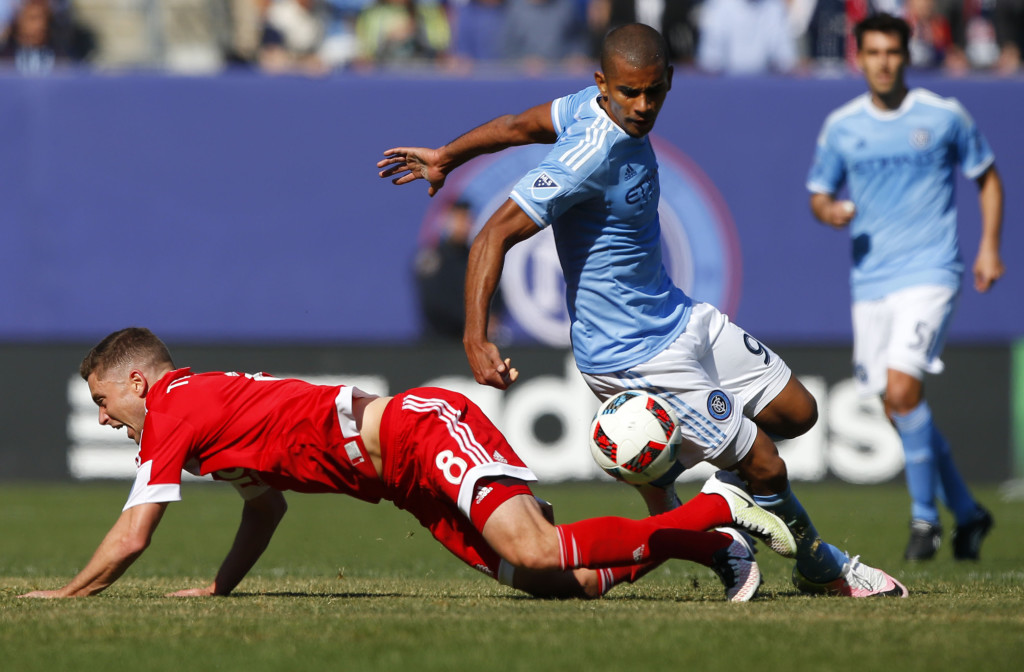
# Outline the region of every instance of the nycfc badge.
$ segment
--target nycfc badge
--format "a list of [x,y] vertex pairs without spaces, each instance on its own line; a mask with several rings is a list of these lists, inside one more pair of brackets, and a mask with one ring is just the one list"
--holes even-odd
[[708,410],[712,417],[719,421],[727,419],[731,413],[731,403],[728,397],[720,390],[715,390],[708,396]]
[[910,139],[910,143],[913,148],[919,150],[925,150],[931,145],[931,132],[927,129],[916,129],[911,134]]

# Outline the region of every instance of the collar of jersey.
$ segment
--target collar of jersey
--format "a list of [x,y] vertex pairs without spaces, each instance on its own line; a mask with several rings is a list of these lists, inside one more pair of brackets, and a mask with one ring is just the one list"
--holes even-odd
[[864,105],[868,114],[877,119],[883,121],[889,121],[897,119],[907,113],[916,101],[917,97],[917,89],[910,89],[898,108],[890,111],[880,109],[873,104],[870,93],[864,94]]
[[590,102],[591,105],[597,115],[607,120],[618,134],[631,139],[641,140],[644,138],[633,138],[627,134],[603,108],[599,104],[597,98],[592,98]]

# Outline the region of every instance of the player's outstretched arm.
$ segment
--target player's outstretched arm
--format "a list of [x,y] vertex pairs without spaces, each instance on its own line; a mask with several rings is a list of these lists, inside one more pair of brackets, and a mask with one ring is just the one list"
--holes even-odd
[[514,146],[537,143],[552,143],[557,137],[551,117],[551,103],[545,103],[533,107],[519,114],[501,116],[473,129],[440,148],[434,149],[415,147],[397,147],[385,150],[383,159],[377,162],[380,178],[392,178],[393,184],[402,185],[421,178],[429,182],[428,194],[433,197],[443,186],[447,175],[460,165],[482,154],[493,153]]
[[185,590],[169,593],[168,597],[196,597],[218,595],[228,595],[238,584],[255,564],[267,547],[277,527],[287,510],[287,504],[282,493],[276,490],[268,490],[254,499],[246,501],[243,508],[241,521],[233,543],[213,582],[205,587]]
[[982,223],[982,230],[978,252],[973,269],[975,289],[980,292],[986,292],[1003,276],[1005,269],[1000,253],[1004,197],[1001,179],[994,165],[977,179]]
[[56,598],[89,596],[99,593],[118,579],[149,545],[152,535],[160,521],[167,506],[165,502],[140,504],[124,511],[104,538],[87,565],[65,586],[56,590],[35,591],[19,596],[30,598]]
[[475,238],[470,250],[465,283],[465,300],[466,322],[463,341],[468,360],[477,382],[500,389],[506,389],[518,378],[518,371],[511,367],[510,359],[503,359],[498,349],[488,338],[488,323],[491,302],[501,277],[505,255],[511,247],[537,233],[540,229],[515,202],[509,199],[494,213]]
[[837,201],[833,194],[815,193],[810,196],[810,208],[815,217],[821,222],[835,228],[841,228],[847,226],[852,220],[856,213],[854,205],[851,201]]

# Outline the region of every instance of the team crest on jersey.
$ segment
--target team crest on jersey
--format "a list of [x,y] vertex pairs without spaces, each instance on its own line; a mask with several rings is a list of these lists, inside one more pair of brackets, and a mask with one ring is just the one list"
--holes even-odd
[[910,143],[912,147],[918,150],[926,150],[931,144],[931,132],[927,129],[917,129],[912,132],[910,138]]
[[717,420],[725,420],[731,413],[731,403],[728,397],[720,390],[715,390],[709,395],[707,404],[709,413]]
[[531,187],[532,196],[540,200],[545,200],[552,197],[558,192],[560,185],[550,176],[546,172],[542,172],[535,180]]

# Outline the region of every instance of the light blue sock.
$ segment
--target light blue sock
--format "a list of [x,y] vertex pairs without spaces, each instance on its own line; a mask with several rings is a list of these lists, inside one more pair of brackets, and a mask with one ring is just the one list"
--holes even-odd
[[972,522],[978,513],[978,506],[954,463],[949,444],[939,430],[932,423],[932,447],[941,490],[942,500],[954,515],[958,526]]
[[784,520],[793,534],[797,544],[797,567],[802,575],[809,580],[818,583],[824,583],[839,577],[847,560],[846,554],[837,548],[821,540],[819,535],[805,510],[788,485],[783,493],[768,496],[754,495],[753,499],[761,507],[770,510]]
[[892,415],[893,422],[902,441],[905,458],[905,473],[907,486],[911,499],[911,514],[913,519],[919,519],[935,524],[939,524],[939,516],[936,504],[937,477],[938,473],[933,451],[932,440],[934,430],[930,408],[925,401],[907,413]]

